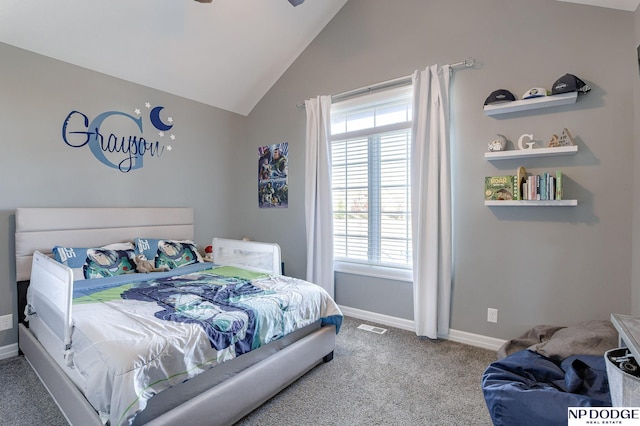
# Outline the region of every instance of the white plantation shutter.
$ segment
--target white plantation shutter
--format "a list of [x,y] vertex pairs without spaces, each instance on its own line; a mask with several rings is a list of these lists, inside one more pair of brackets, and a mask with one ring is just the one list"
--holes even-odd
[[331,111],[331,143],[334,234],[334,260],[341,262],[350,262],[391,267],[410,268],[412,261],[410,209],[410,158],[412,103],[412,87],[404,87],[334,104]]

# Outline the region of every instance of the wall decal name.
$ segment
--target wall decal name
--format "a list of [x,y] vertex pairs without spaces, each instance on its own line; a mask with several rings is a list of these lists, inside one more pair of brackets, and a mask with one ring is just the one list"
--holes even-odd
[[[62,128],[62,139],[69,147],[78,148],[88,146],[91,152],[98,161],[107,166],[126,173],[143,167],[145,156],[160,157],[167,151],[172,151],[172,146],[161,142],[157,138],[163,139],[166,132],[173,128],[173,118],[169,117],[164,122],[160,115],[164,107],[158,106],[152,108],[148,101],[145,106],[149,110],[149,121],[154,128],[159,131],[156,137],[149,138],[144,136],[142,111],[137,107],[134,111],[135,116],[122,111],[107,111],[100,114],[91,120],[86,114],[76,110],[70,112],[65,119]],[[175,141],[175,134],[171,133],[169,137],[171,141]]]

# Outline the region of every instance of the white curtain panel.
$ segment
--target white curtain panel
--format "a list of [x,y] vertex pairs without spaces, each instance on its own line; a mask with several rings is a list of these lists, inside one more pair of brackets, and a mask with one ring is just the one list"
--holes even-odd
[[443,66],[433,65],[420,72],[416,71],[413,76],[414,90],[413,125],[412,129],[411,192],[414,298],[414,315],[415,331],[417,335],[435,339],[439,336],[445,336],[449,333],[452,259],[451,246],[451,186],[449,148],[449,92],[451,68],[447,65]]
[[319,97],[305,101],[307,119],[306,138],[305,184],[305,210],[307,249],[307,280],[323,287],[333,298],[334,294],[333,241],[333,224],[331,178],[330,135],[330,120],[331,96],[319,96]]

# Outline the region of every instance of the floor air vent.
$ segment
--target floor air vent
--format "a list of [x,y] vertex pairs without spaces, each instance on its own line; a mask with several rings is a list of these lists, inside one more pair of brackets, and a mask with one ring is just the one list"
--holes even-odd
[[383,328],[382,328],[364,324],[361,324],[361,325],[357,327],[359,329],[379,334],[383,334],[388,330]]

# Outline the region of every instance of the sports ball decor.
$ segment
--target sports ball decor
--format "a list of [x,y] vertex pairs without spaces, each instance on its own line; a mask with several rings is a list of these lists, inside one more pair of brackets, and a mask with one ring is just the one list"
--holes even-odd
[[495,152],[502,151],[506,149],[506,139],[503,135],[497,134],[498,138],[492,141],[488,144],[488,150],[491,152]]

